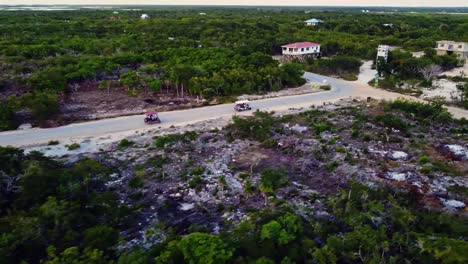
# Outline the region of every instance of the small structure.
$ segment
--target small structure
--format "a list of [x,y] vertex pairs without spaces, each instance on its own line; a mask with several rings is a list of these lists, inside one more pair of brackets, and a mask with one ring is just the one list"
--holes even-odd
[[324,22],[324,21],[319,19],[314,18],[304,21],[307,27],[308,26],[315,26],[319,25],[319,24]]
[[420,58],[424,56],[425,56],[425,52],[423,51],[415,51],[417,52],[412,52],[412,57],[416,58]]
[[285,59],[286,57],[286,61],[289,61],[293,59],[297,59],[301,61],[303,61],[309,57],[319,57],[321,53],[320,52],[320,44],[311,42],[296,42],[298,43],[293,43],[281,46],[282,48],[282,54]]
[[140,18],[143,20],[151,18],[146,14],[142,14]]
[[468,58],[468,43],[464,42],[458,42],[452,41],[445,40],[441,41],[437,41],[437,45],[436,49],[437,55],[447,55],[456,54],[458,57],[463,58]]
[[377,51],[377,60],[379,60],[379,58],[383,58],[387,63],[388,55],[390,48],[388,45],[379,45]]
[[206,15],[206,13],[204,12],[200,12],[199,15]]

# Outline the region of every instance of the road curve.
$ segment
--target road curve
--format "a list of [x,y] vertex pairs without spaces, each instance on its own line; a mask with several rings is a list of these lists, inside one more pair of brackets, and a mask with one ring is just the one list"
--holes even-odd
[[[17,131],[0,132],[0,145],[5,146],[9,145],[19,147],[46,143],[51,140],[58,140],[63,143],[66,142],[78,142],[85,139],[102,137],[118,133],[149,129],[155,127],[143,124],[143,115],[134,115],[72,124],[60,127],[43,129],[36,129]],[[312,105],[319,105],[325,102],[333,102],[343,98],[354,97],[365,97],[370,96],[377,99],[385,99],[390,100],[402,97],[417,100],[415,98],[370,87],[367,85],[357,82],[351,82],[306,72],[304,75],[308,82],[318,82],[331,84],[332,90],[316,93],[259,100],[251,102],[253,109],[275,111],[285,110],[292,107],[308,107]],[[172,125],[181,125],[206,120],[223,117],[229,117],[237,114],[233,109],[233,104],[224,104],[222,105],[210,106],[185,110],[165,112],[160,113],[160,117],[163,122],[160,127],[168,127]],[[456,117],[468,117],[468,111],[456,108],[449,108],[449,110]]]

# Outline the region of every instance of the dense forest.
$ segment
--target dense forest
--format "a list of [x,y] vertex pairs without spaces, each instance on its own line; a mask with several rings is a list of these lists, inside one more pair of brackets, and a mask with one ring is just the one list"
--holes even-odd
[[[407,51],[427,50],[434,47],[435,41],[445,39],[463,41],[468,41],[468,18],[464,15],[396,13],[362,13],[358,11],[305,11],[297,9],[216,9],[159,8],[139,10],[117,9],[113,10],[35,11],[0,11],[0,86],[2,106],[0,113],[0,130],[14,129],[23,121],[25,112],[37,123],[60,115],[64,101],[75,93],[92,89],[99,89],[108,93],[122,92],[134,97],[141,93],[171,93],[178,97],[191,96],[208,99],[218,97],[272,91],[303,84],[302,75],[304,68],[322,73],[332,73],[351,79],[356,70],[357,59],[375,59],[377,44],[386,44],[400,46]],[[340,56],[336,59],[322,62],[316,61],[308,65],[293,63],[280,66],[270,55],[280,54],[280,45],[298,41],[310,41],[322,43],[323,57]],[[303,21],[314,16],[325,21],[320,27],[305,27]],[[418,77],[418,73],[401,72],[399,79]],[[448,58],[442,59],[446,66],[453,67],[455,63]],[[139,19],[142,13],[148,14],[149,19]],[[407,65],[415,62],[400,63],[405,70]],[[351,69],[341,69],[347,64]],[[427,59],[419,64],[426,65]]]

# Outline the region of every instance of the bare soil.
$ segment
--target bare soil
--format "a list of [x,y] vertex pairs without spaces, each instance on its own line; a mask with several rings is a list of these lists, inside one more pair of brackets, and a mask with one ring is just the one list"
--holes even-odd
[[124,91],[120,91],[108,93],[104,91],[94,90],[90,91],[77,92],[69,94],[62,102],[62,114],[65,121],[70,122],[82,120],[92,120],[119,116],[139,114],[149,111],[169,111],[177,109],[183,109],[201,106],[203,102],[193,97],[187,97],[179,98],[172,94],[163,94],[142,93],[134,97],[130,96]]

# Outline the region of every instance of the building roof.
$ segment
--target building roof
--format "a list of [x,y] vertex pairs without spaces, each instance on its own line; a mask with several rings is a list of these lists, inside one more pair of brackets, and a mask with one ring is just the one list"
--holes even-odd
[[303,48],[307,47],[320,46],[320,44],[319,43],[307,42],[296,42],[298,43],[293,43],[285,45],[280,46],[282,47],[289,48]]
[[310,23],[321,23],[324,21],[319,19],[313,18],[305,21],[303,22]]

